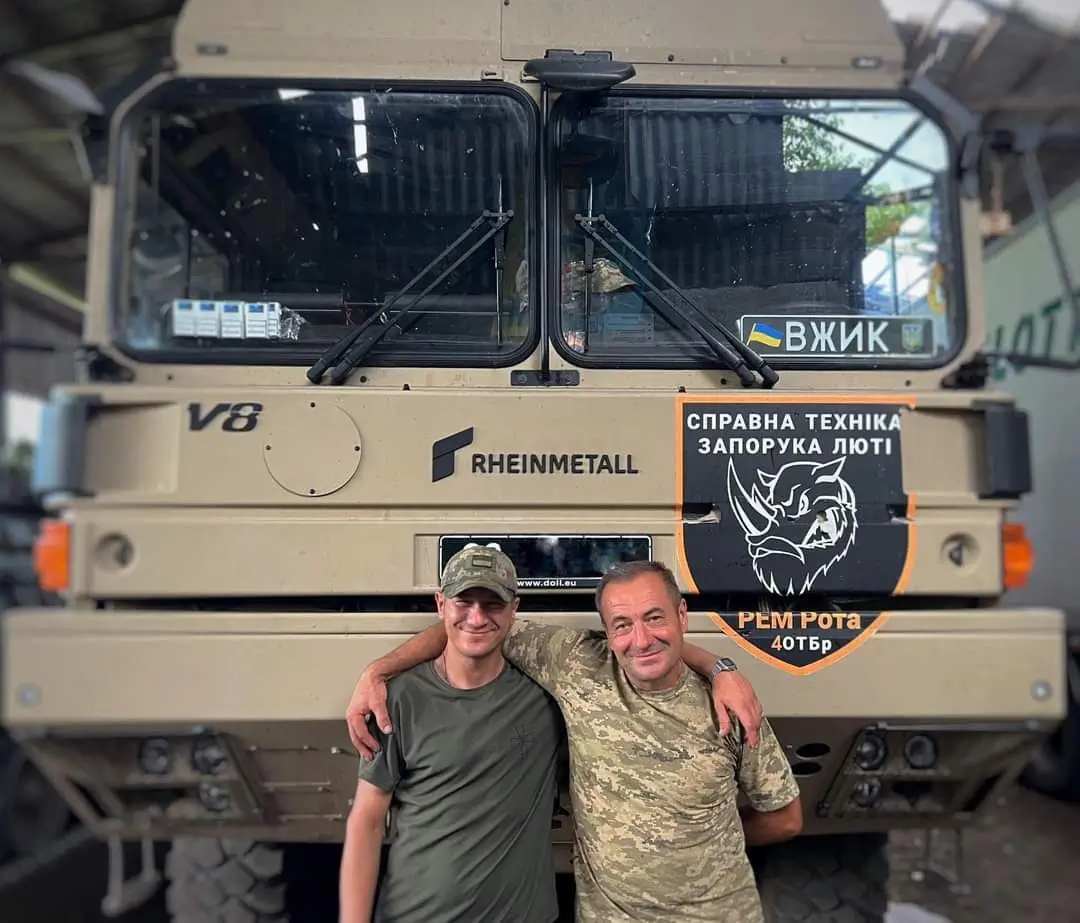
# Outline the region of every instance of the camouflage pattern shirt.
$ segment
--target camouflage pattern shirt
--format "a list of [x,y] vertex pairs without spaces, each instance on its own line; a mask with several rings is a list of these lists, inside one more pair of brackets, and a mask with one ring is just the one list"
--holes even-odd
[[799,790],[788,761],[767,721],[762,724],[758,749],[745,746],[741,728],[732,715],[733,732],[723,738],[717,729],[709,682],[688,669],[675,687],[661,692],[640,691],[631,685],[608,646],[604,633],[574,630],[518,619],[507,636],[504,655],[557,700],[565,719],[570,753],[570,788],[575,827],[575,869],[578,923],[650,923],[704,921],[711,923],[764,923],[760,900],[746,850],[737,801],[740,792],[757,811],[779,810],[797,798]]

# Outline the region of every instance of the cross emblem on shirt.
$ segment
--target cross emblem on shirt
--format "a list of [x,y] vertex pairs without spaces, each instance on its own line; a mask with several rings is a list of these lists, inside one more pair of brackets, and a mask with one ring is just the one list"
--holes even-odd
[[529,751],[534,743],[535,735],[529,731],[526,727],[519,725],[514,726],[515,735],[512,739],[512,743],[519,747],[520,753],[520,757],[523,761],[527,756]]

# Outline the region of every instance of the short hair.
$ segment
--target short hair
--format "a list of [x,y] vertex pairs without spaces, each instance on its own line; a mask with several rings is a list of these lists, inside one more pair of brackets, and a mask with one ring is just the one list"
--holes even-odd
[[598,613],[602,615],[602,599],[608,584],[628,581],[647,573],[654,573],[661,578],[673,602],[677,607],[682,598],[682,593],[671,570],[659,560],[632,560],[616,563],[605,571],[595,592],[595,605]]

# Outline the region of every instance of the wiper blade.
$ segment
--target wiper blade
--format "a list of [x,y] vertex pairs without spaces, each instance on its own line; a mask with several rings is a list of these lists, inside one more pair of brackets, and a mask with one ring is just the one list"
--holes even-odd
[[[502,236],[514,213],[511,209],[494,212],[486,210],[471,223],[468,228],[446,247],[390,298],[382,308],[324,352],[305,374],[312,383],[319,383],[327,370],[331,368],[330,385],[340,385],[377,344],[385,338],[395,340],[425,312],[415,309],[429,294],[493,237],[500,235],[496,245],[496,258],[497,270],[501,271],[501,259],[504,247]],[[490,225],[483,235],[459,256],[415,297],[410,304],[390,316],[390,309],[440,263],[458,250],[465,240],[486,223]]]
[[[723,324],[710,318],[669,278],[646,256],[642,253],[602,214],[598,216],[575,214],[574,219],[588,237],[586,241],[586,262],[591,262],[592,253],[591,242],[598,244],[626,271],[632,274],[658,299],[678,317],[693,328],[705,341],[716,355],[737,375],[744,386],[752,386],[757,382],[751,370],[759,374],[765,387],[771,388],[778,382],[779,376],[758,353],[742,342],[738,336]],[[601,227],[632,253],[666,285],[689,306],[689,310],[678,306],[621,253],[614,248],[596,228]],[[588,277],[590,266],[586,265],[585,297],[587,310],[591,287]],[[662,309],[645,298],[652,309],[670,322]]]

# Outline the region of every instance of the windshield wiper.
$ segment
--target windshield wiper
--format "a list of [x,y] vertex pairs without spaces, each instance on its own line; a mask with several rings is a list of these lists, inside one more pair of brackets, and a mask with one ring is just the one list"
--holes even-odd
[[[751,369],[760,375],[765,387],[772,388],[780,378],[758,353],[742,342],[736,334],[721,323],[710,318],[669,278],[646,256],[639,251],[604,215],[592,216],[590,206],[590,215],[575,214],[574,219],[587,236],[585,243],[585,272],[584,295],[585,325],[587,331],[591,294],[590,274],[592,270],[594,242],[604,248],[624,270],[636,276],[641,283],[672,312],[697,332],[721,361],[737,375],[744,386],[749,387],[756,383]],[[666,285],[689,306],[689,311],[678,306],[621,253],[616,250],[596,229],[600,226],[632,253]],[[667,322],[671,324],[671,318],[647,297],[643,297],[644,301]],[[711,331],[710,327],[719,333],[719,338]]]
[[[505,248],[505,230],[514,215],[513,209],[494,212],[486,210],[471,223],[468,228],[435,257],[386,302],[383,307],[324,352],[305,374],[312,383],[319,383],[331,365],[330,384],[337,385],[342,383],[380,341],[398,339],[424,312],[414,310],[429,294],[493,237],[497,237],[495,248],[497,309],[501,307],[502,289],[502,259]],[[490,225],[484,234],[459,256],[416,296],[409,305],[390,316],[391,307],[440,263],[458,250],[465,240],[486,223]]]

